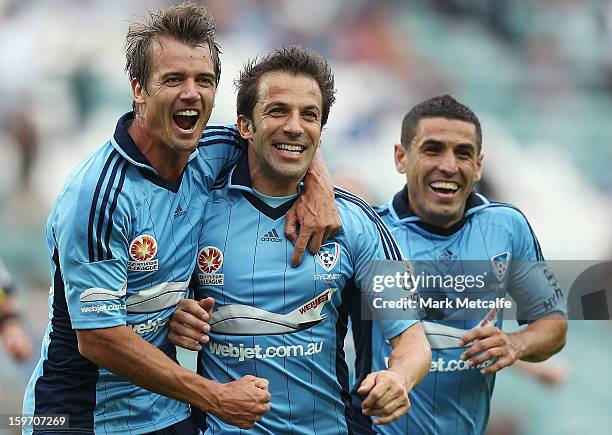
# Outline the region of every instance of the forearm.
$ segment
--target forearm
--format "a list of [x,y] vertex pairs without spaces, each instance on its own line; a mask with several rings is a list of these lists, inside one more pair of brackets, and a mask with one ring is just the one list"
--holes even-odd
[[560,314],[551,314],[535,321],[522,330],[515,333],[508,334],[514,342],[518,350],[518,359],[530,362],[538,362],[543,361],[561,350],[564,346],[566,342],[567,320]]
[[431,350],[420,323],[416,323],[401,334],[390,341],[393,348],[389,361],[389,370],[395,371],[401,374],[405,380],[407,391],[409,391],[425,377],[429,371],[431,363]]
[[330,191],[333,189],[333,182],[325,163],[321,152],[319,148],[315,154],[315,155],[307,172],[305,179],[305,183],[307,187],[310,185],[315,183],[323,186]]
[[304,179],[305,183],[304,191],[298,198],[295,204],[287,213],[285,217],[285,236],[295,244],[295,249],[291,261],[294,267],[299,265],[307,246],[313,255],[318,252],[322,243],[338,231],[341,227],[341,221],[338,212],[331,178],[323,161],[320,151],[318,150]]
[[80,352],[88,359],[134,384],[153,392],[170,397],[183,402],[189,403],[205,411],[210,411],[215,407],[213,402],[218,396],[214,392],[219,385],[181,367],[162,352],[125,326],[120,326],[113,328],[77,331]]

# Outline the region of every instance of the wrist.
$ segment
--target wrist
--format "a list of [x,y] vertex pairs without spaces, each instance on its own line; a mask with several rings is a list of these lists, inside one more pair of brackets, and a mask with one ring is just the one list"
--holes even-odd
[[520,332],[518,333],[514,333],[508,334],[508,338],[514,351],[515,360],[521,360],[527,356],[528,352],[526,348],[526,343]]
[[404,387],[407,392],[411,391],[416,382],[410,374],[408,370],[401,370],[396,367],[394,368],[390,367],[388,370],[389,372],[394,374],[400,381]]
[[333,183],[327,174],[322,172],[318,172],[311,168],[307,172],[305,178],[305,186],[309,187],[307,186],[314,184],[320,184],[326,187],[326,188],[333,189]]
[[198,388],[198,395],[200,398],[199,402],[194,405],[205,412],[214,414],[216,415],[220,407],[220,398],[224,395],[221,391],[224,384],[221,384],[202,377],[198,375],[201,381]]

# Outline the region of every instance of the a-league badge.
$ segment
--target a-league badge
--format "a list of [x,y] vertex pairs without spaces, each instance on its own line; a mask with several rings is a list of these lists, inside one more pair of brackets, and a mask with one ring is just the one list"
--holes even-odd
[[511,256],[510,252],[506,251],[506,252],[501,253],[494,256],[490,259],[492,265],[493,271],[499,282],[502,282],[506,274],[509,267]]
[[316,261],[328,272],[332,270],[335,266],[340,256],[340,249],[338,243],[328,243],[323,245],[322,245],[319,251],[315,256]]
[[203,272],[198,274],[200,285],[224,285],[224,274],[220,273],[215,273],[223,266],[223,254],[220,249],[214,246],[208,246],[201,249],[198,254],[197,261],[198,268]]
[[156,239],[152,236],[147,234],[142,234],[137,237],[130,243],[129,250],[129,255],[132,260],[129,260],[127,269],[130,271],[154,271],[158,270],[158,260],[155,258],[158,251],[158,247]]

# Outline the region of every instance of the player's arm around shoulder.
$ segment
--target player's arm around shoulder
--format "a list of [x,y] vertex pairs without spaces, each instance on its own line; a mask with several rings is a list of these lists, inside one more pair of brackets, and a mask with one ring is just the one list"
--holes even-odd
[[431,362],[431,350],[420,322],[415,322],[414,324],[397,336],[389,340],[393,349],[390,357],[388,369],[370,373],[361,384],[357,391],[358,394],[368,394],[362,403],[362,411],[363,415],[380,417],[373,422],[378,425],[392,423],[408,412],[411,406],[408,394],[428,373]]
[[298,266],[307,247],[313,255],[319,251],[321,244],[341,229],[341,222],[335,199],[333,184],[320,150],[317,151],[304,179],[304,191],[298,198],[296,202],[286,215],[285,226],[285,236],[294,243],[295,247],[291,262],[294,267]]

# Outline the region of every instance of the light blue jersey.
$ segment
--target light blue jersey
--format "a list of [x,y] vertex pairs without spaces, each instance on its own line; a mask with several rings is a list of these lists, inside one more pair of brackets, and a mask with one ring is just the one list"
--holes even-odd
[[[360,198],[336,188],[336,201],[342,222],[342,230],[324,244],[316,256],[306,252],[299,268],[293,268],[290,264],[294,246],[284,236],[285,215],[294,200],[274,208],[252,193],[246,152],[224,188],[214,193],[207,210],[195,278],[198,284],[196,299],[212,296],[217,303],[211,321],[210,341],[200,353],[199,370],[205,377],[224,383],[249,375],[269,379],[269,390],[272,396],[271,410],[247,432],[256,434],[333,435],[353,433],[349,412],[348,368],[345,361],[343,348],[350,306],[358,303],[361,292],[367,286],[366,269],[371,260],[401,259],[401,253],[389,231],[371,208]],[[207,434],[241,434],[242,430],[224,423],[212,415],[208,415],[204,424]],[[388,339],[395,337],[414,324],[414,320],[382,322],[382,333]]]
[[[479,295],[482,299],[505,296],[508,291],[518,306],[517,318],[520,325],[554,312],[564,312],[563,297],[556,281],[544,262],[538,242],[525,217],[514,207],[489,201],[479,194],[472,194],[468,199],[464,219],[449,229],[443,230],[423,222],[408,208],[406,187],[377,211],[394,235],[408,260],[433,260],[438,267],[468,268],[476,264],[485,269],[480,276],[486,276],[486,288],[491,294]],[[388,425],[376,426],[366,417],[360,415],[360,400],[355,394],[353,412],[358,422],[360,435],[377,433],[388,435],[423,434],[481,434],[485,432],[489,414],[489,406],[496,375],[481,375],[478,367],[471,368],[459,358],[465,349],[454,346],[436,346],[432,345],[432,361],[429,375],[410,392],[411,410],[398,421]],[[352,323],[358,356],[357,365],[357,384],[367,373],[385,368],[390,349],[377,325],[371,322],[360,321]],[[490,319],[469,315],[466,320],[444,320],[454,310],[433,310],[428,310],[424,328],[435,330],[438,324],[460,329],[460,335]],[[503,312],[483,311],[495,321],[488,326],[501,326]],[[447,290],[437,289],[444,296],[454,297],[459,293],[453,288]],[[433,339],[450,339],[442,334]]]
[[188,405],[133,385],[80,355],[75,330],[106,328],[126,325],[175,361],[175,347],[167,340],[167,323],[179,300],[184,297],[193,271],[198,249],[197,235],[202,232],[203,216],[214,180],[235,161],[240,153],[236,131],[227,127],[206,128],[199,147],[191,155],[181,178],[173,183],[159,177],[128,134],[127,129],[133,119],[133,113],[128,113],[119,120],[113,137],[75,169],[61,191],[47,223],[46,234],[51,263],[52,285],[49,297],[50,321],[43,339],[41,357],[26,390],[23,409],[24,414],[69,414],[70,433],[145,433],[164,428],[190,417]]

